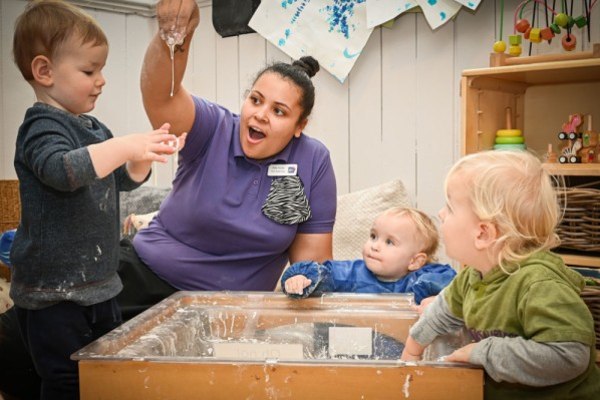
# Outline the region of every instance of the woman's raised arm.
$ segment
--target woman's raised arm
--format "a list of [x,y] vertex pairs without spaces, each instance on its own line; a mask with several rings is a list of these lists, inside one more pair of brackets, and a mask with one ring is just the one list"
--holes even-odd
[[[195,116],[195,109],[191,96],[181,84],[187,64],[193,33],[199,22],[199,10],[195,0],[160,0],[156,6],[158,25],[158,31],[147,48],[142,67],[140,80],[144,107],[153,127],[158,127],[168,121],[171,125],[171,133],[178,135],[191,129]],[[167,43],[169,39],[177,43],[182,43],[174,46],[173,56],[174,62],[172,71],[171,51]]]

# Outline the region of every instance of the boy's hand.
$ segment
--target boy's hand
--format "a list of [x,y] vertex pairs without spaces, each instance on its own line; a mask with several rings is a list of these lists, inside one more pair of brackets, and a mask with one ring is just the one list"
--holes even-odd
[[295,275],[285,281],[285,289],[287,293],[293,294],[297,294],[302,295],[304,288],[308,287],[313,282],[307,278],[303,275]]
[[449,355],[445,357],[445,361],[456,362],[461,362],[468,363],[469,361],[470,355],[476,343],[471,343],[458,349]]
[[167,155],[171,155],[185,146],[186,134],[181,134],[178,140],[175,135],[169,134],[170,124],[165,123],[158,129],[147,133],[133,134],[112,138],[103,142],[89,145],[88,149],[97,177],[103,178],[127,162],[127,169],[133,181],[142,182],[150,170],[153,161],[167,163]]
[[148,133],[127,135],[122,138],[126,143],[125,144],[130,150],[129,161],[137,162],[146,161],[155,161],[163,163],[167,163],[167,157],[164,155],[170,155],[182,148],[185,143],[186,134],[182,134],[179,139],[175,135],[169,134],[170,124],[165,123],[158,129]]

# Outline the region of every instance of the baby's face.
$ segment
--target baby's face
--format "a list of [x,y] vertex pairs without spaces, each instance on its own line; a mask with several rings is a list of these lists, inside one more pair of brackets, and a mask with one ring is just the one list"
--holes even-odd
[[414,223],[410,217],[406,215],[394,216],[396,215],[381,215],[374,222],[371,229],[369,238],[363,248],[363,257],[368,269],[376,275],[379,279],[386,280],[397,280],[408,274],[410,265],[414,258],[421,250],[420,237]]

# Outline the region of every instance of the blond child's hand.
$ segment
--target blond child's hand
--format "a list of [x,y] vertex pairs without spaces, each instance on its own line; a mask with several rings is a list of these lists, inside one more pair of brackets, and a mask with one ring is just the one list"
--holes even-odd
[[308,287],[313,282],[307,278],[303,275],[295,275],[285,281],[285,289],[287,293],[294,294],[299,294],[299,295],[303,294],[304,288]]
[[424,349],[424,347],[417,342],[409,335],[406,340],[404,349],[401,356],[401,361],[417,361],[421,360]]
[[469,362],[470,355],[476,343],[471,343],[456,350],[448,356],[445,356],[445,361],[456,362],[462,362],[466,363]]
[[420,315],[422,315],[428,305],[432,303],[436,298],[436,296],[431,296],[421,300],[421,304],[413,306],[413,309]]
[[405,348],[402,353],[401,358],[402,361],[420,361],[422,357],[420,356],[422,355],[414,355],[409,353],[406,348]]

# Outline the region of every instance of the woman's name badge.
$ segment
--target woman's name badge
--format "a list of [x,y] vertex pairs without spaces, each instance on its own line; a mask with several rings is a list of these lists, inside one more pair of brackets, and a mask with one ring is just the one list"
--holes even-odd
[[274,177],[281,176],[296,176],[297,174],[298,164],[271,164],[268,168],[268,176]]

